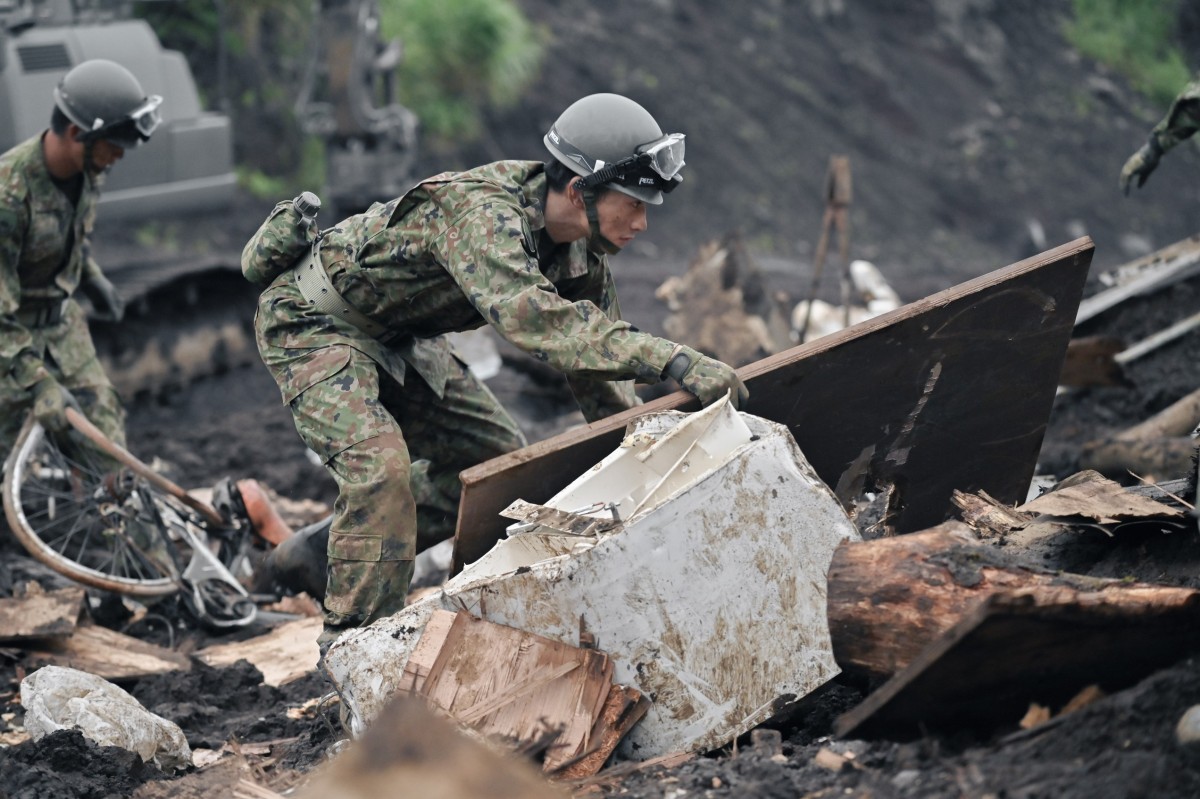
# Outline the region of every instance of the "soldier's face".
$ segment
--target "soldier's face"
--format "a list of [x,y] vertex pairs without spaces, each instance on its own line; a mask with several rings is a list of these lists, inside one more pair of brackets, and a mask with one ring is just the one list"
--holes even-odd
[[124,148],[112,142],[102,139],[95,142],[92,149],[92,162],[91,166],[95,172],[102,172],[108,169],[124,156]]
[[640,233],[647,229],[647,211],[645,203],[616,190],[611,190],[604,193],[597,201],[596,205],[601,234],[614,244],[623,249]]

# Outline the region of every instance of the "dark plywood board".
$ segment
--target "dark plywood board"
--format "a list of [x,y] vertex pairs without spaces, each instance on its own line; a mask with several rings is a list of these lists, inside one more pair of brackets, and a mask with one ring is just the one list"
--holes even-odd
[[[1023,500],[1036,463],[1094,247],[1086,237],[930,296],[860,324],[743,367],[739,371],[750,391],[749,413],[786,425],[822,479],[833,488],[860,472],[867,485],[896,485],[899,494],[895,524],[900,533],[932,527],[952,514],[951,491],[985,491],[1005,503]],[[452,572],[482,556],[502,536],[507,522],[497,514],[516,499],[542,504],[618,446],[628,421],[650,411],[699,409],[688,393],[678,392],[647,404],[465,470]]]
[[1107,692],[1124,688],[1200,648],[1200,594],[1191,589],[1151,588],[1147,591],[1107,597],[1070,591],[1039,598],[1037,591],[996,594],[927,647],[912,662],[834,723],[837,736],[910,740],[932,731],[946,732],[967,729],[983,735],[1003,726],[1015,727],[1033,702],[1057,710],[1085,687],[1095,684]]

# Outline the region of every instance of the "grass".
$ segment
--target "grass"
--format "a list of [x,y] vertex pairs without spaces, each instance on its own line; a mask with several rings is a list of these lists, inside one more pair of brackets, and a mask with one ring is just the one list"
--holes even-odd
[[1160,106],[1167,106],[1190,79],[1190,71],[1175,34],[1180,0],[1073,0],[1074,18],[1067,25],[1067,38],[1081,53],[1105,64],[1124,76],[1140,91]]

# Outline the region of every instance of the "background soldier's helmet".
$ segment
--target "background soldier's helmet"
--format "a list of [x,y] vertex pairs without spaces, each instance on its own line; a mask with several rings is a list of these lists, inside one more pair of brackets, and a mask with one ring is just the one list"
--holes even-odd
[[54,90],[55,105],[66,117],[83,131],[78,138],[83,141],[107,140],[126,149],[135,147],[148,140],[161,121],[159,110],[163,98],[156,96],[147,96],[138,81],[128,69],[112,61],[101,59],[95,59],[81,63],[69,71]]
[[683,179],[678,173],[683,166],[684,136],[678,133],[665,135],[653,117],[641,105],[623,96],[605,93],[586,96],[575,102],[562,113],[544,138],[545,145],[557,160],[585,178],[589,186],[609,184],[615,189],[649,204],[661,204],[663,193],[672,191]]

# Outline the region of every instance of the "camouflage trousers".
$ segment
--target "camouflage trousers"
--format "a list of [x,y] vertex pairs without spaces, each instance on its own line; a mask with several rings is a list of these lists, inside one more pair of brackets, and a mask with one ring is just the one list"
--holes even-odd
[[[457,475],[464,469],[525,445],[524,435],[491,392],[455,358],[443,396],[439,398],[412,369],[403,386],[365,354],[343,344],[317,349],[306,358],[305,369],[321,377],[294,396],[289,403],[299,435],[322,460],[339,487],[329,534],[327,583],[324,610],[326,633],[364,625],[404,608],[419,541],[426,546],[453,535],[461,486]],[[295,370],[287,375],[268,364],[278,381],[295,378]]]

